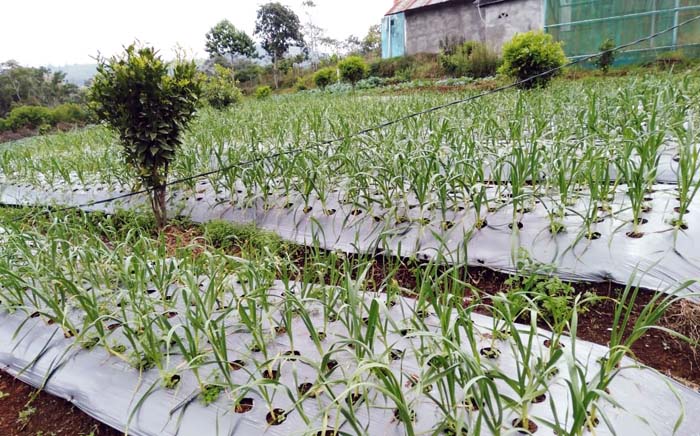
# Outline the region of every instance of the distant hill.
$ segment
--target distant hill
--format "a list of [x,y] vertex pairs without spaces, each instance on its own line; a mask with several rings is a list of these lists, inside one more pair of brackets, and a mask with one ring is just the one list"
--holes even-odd
[[46,67],[53,71],[61,71],[66,73],[66,81],[74,84],[78,86],[84,86],[89,80],[93,78],[96,73],[97,64],[74,64],[70,65],[56,66],[49,65]]

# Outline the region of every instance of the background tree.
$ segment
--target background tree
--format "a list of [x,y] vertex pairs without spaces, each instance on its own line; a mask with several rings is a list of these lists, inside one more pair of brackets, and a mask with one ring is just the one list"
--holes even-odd
[[303,26],[303,34],[305,41],[308,45],[309,53],[309,58],[313,69],[317,68],[322,55],[320,48],[322,45],[322,41],[325,36],[325,29],[315,24],[312,14],[312,9],[316,7],[315,1],[309,0],[305,0],[302,3],[306,17],[306,21]]
[[205,49],[212,58],[219,56],[228,57],[231,67],[237,57],[250,58],[256,57],[257,53],[254,42],[251,37],[243,31],[236,29],[234,25],[227,20],[223,20],[217,24],[205,35],[206,39]]
[[367,34],[363,39],[361,43],[361,48],[362,54],[370,56],[381,56],[381,26],[378,24],[370,27]]
[[280,61],[284,59],[290,48],[295,47],[306,50],[305,42],[301,30],[301,26],[299,18],[291,9],[276,2],[272,2],[261,6],[258,11],[255,30],[255,34],[261,38],[262,42],[262,46],[265,50],[272,58],[275,87],[279,87],[278,70],[278,65]]
[[53,72],[43,67],[39,68],[25,67],[14,61],[10,60],[0,64],[0,117],[5,116],[13,107],[29,105],[42,106],[54,106],[64,103],[76,103],[81,102],[82,96],[78,87],[65,81],[65,72]]
[[163,61],[154,49],[149,47],[139,48],[131,44],[121,56],[98,60],[97,74],[89,94],[92,108],[100,119],[117,132],[121,141],[126,162],[135,169],[142,183],[150,188],[149,196],[158,227],[162,228],[167,220],[166,197],[166,185],[170,165],[181,142],[181,134],[193,117],[201,90],[199,76],[194,62],[179,59],[172,66]]

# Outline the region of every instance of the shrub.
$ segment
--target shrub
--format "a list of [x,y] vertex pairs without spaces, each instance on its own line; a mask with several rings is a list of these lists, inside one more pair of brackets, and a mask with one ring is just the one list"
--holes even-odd
[[10,130],[10,129],[9,125],[5,119],[1,118],[0,119],[0,132],[2,132]]
[[54,123],[80,123],[87,122],[90,117],[88,110],[83,106],[73,103],[68,103],[57,106],[52,109],[52,116]]
[[460,77],[465,77],[481,78],[495,75],[500,64],[500,60],[497,54],[491,50],[483,43],[473,41],[469,41],[454,47],[444,48],[439,58],[442,67],[448,75]]
[[314,82],[318,88],[323,89],[337,81],[337,71],[335,67],[327,67],[319,70],[314,74],[313,78]]
[[369,67],[369,74],[372,76],[387,78],[391,78],[396,76],[397,72],[410,68],[413,64],[413,59],[410,57],[399,57],[401,58],[381,59],[377,60],[371,63]]
[[214,67],[214,74],[206,79],[203,85],[203,96],[208,104],[217,109],[222,109],[241,102],[243,98],[242,92],[237,88],[235,79],[230,70],[220,65],[216,64]]
[[258,99],[264,99],[270,97],[272,93],[272,90],[270,86],[261,86],[256,89],[255,93],[255,97]]
[[369,69],[364,59],[358,56],[350,56],[338,63],[338,68],[340,75],[340,77],[343,81],[350,82],[354,87],[356,83],[365,78],[368,73]]
[[132,167],[143,184],[151,188],[150,201],[159,229],[163,228],[167,220],[166,199],[166,185],[170,166],[181,143],[181,134],[194,116],[201,91],[200,77],[195,63],[179,60],[173,65],[166,63],[152,47],[139,48],[130,45],[123,55],[109,59],[99,59],[97,73],[90,91],[91,103],[99,119],[107,123],[119,136],[127,163]]
[[44,125],[52,125],[54,122],[52,110],[46,107],[38,106],[20,106],[11,110],[6,119],[7,127],[12,130],[17,130],[23,128],[27,128],[34,129]]
[[613,49],[615,48],[615,43],[613,39],[608,38],[600,45],[599,50],[602,54],[596,59],[595,63],[597,67],[605,73],[607,73],[609,69],[613,64],[615,60],[615,53]]
[[523,83],[518,86],[525,89],[545,86],[555,76],[561,73],[561,69],[554,71],[550,70],[562,67],[567,61],[561,43],[555,42],[551,34],[546,34],[541,31],[531,31],[526,33],[518,34],[503,46],[503,64],[498,71]]

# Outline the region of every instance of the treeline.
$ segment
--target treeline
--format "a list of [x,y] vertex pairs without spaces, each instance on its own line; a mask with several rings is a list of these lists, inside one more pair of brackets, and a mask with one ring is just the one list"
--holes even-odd
[[88,119],[88,112],[84,107],[84,91],[75,85],[67,82],[63,72],[55,72],[43,67],[38,68],[23,66],[14,61],[7,61],[0,64],[0,132],[11,130],[32,129],[55,126],[61,123],[82,123]]

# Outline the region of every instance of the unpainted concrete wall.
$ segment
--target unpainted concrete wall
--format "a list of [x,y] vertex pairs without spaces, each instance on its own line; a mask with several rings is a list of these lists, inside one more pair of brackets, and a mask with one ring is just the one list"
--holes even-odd
[[448,38],[483,41],[483,27],[476,7],[470,2],[457,2],[421,9],[406,13],[406,54],[410,55],[418,53],[437,53],[440,49],[440,42]]
[[448,38],[453,38],[485,42],[494,49],[500,51],[501,47],[517,33],[543,28],[543,0],[515,0],[478,8],[473,4],[473,0],[465,0],[406,12],[406,54],[410,55],[423,52],[436,53],[440,51],[440,42]]
[[516,33],[522,33],[534,30],[543,30],[544,24],[543,0],[515,0],[486,6],[481,8],[481,15],[484,21],[485,42],[493,49],[500,51],[503,45],[514,37]]

